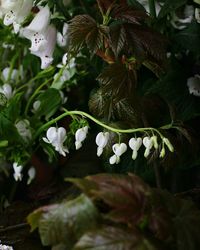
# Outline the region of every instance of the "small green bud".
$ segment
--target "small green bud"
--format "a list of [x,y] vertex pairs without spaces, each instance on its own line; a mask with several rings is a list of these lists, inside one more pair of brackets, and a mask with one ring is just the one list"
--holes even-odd
[[158,149],[158,148],[157,135],[156,137],[155,135],[151,137],[153,143],[153,147],[156,149]]
[[163,138],[163,141],[164,143],[168,148],[170,152],[174,152],[174,148],[170,141],[169,142],[168,138]]
[[165,154],[165,148],[163,144],[163,146],[159,156],[160,158],[164,158]]

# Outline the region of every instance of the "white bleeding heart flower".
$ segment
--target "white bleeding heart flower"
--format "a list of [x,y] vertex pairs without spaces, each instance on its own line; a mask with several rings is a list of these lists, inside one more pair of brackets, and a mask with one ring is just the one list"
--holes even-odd
[[194,95],[195,96],[200,96],[200,76],[198,75],[193,76],[195,77],[191,77],[187,79],[187,84],[189,91],[189,93]]
[[117,143],[112,146],[112,149],[114,153],[113,157],[112,155],[109,160],[110,164],[118,164],[120,161],[120,156],[126,152],[127,150],[127,145],[124,143]]
[[21,181],[23,176],[22,173],[22,169],[23,169],[22,165],[19,165],[16,161],[15,163],[14,161],[13,166],[14,171],[13,176],[16,182],[17,181]]
[[127,151],[127,145],[124,143],[117,143],[112,146],[113,151],[115,154],[116,155],[120,157],[121,155]]
[[75,134],[75,144],[76,150],[80,149],[82,147],[82,143],[86,138],[88,131],[88,126],[85,126],[85,127],[78,129]]
[[96,143],[98,147],[97,150],[97,156],[99,157],[103,152],[104,147],[107,145],[109,138],[109,133],[107,132],[103,133],[105,132],[101,132],[97,134],[96,139]]
[[50,66],[53,61],[53,53],[55,48],[56,40],[56,30],[54,26],[53,25],[49,25],[47,29],[47,34],[46,32],[45,40],[47,43],[45,47],[41,47],[36,51],[31,50],[31,54],[38,56],[41,60],[41,69],[45,69]]
[[68,39],[68,32],[67,34],[68,30],[68,24],[66,23],[64,23],[62,33],[58,32],[57,33],[57,44],[61,47],[65,47],[67,45]]
[[51,127],[47,130],[46,135],[47,136],[42,139],[47,143],[51,144],[55,149],[55,150],[61,154],[61,155],[66,156],[66,153],[69,153],[68,148],[63,145],[67,137],[65,128],[61,127],[57,128],[55,127]]
[[28,176],[27,185],[30,185],[31,183],[34,179],[36,175],[36,169],[33,167],[31,167],[28,171]]
[[151,148],[153,147],[153,142],[151,137],[144,137],[143,140],[143,145],[144,145],[146,149],[145,150],[144,157],[147,158],[149,156]]
[[129,141],[129,146],[133,151],[132,155],[132,159],[134,160],[136,159],[138,154],[138,150],[139,150],[142,144],[142,138],[138,137],[139,138],[131,138]]
[[30,122],[26,119],[22,120],[21,120],[16,123],[15,126],[16,127],[18,132],[22,138],[23,138],[25,142],[29,142],[31,140],[32,136],[32,134],[30,128]]
[[0,8],[2,9],[2,13],[6,15],[4,15],[4,19],[3,21],[6,26],[13,24],[14,29],[15,33],[18,33],[21,26],[21,25],[29,14],[33,5],[33,0],[28,0],[30,1],[24,0],[8,1],[2,0],[1,6]]
[[6,83],[7,84],[5,84],[1,86],[0,87],[0,93],[4,94],[5,96],[8,100],[12,98],[13,94],[11,85]]
[[38,100],[33,103],[33,108],[32,112],[35,113],[38,111],[41,105],[41,101]]

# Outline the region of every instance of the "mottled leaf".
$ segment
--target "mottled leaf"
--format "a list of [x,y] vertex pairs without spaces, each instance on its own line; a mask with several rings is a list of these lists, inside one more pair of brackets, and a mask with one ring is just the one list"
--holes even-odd
[[153,245],[149,240],[138,233],[137,231],[125,230],[115,227],[109,227],[104,226],[104,227],[98,230],[91,232],[85,234],[74,247],[73,250],[107,250],[154,250],[159,249]]

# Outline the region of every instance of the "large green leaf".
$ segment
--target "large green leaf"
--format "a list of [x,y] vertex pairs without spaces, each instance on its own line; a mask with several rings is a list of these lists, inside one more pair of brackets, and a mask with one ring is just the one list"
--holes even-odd
[[53,88],[49,88],[44,92],[39,95],[37,101],[38,99],[41,103],[39,108],[35,113],[36,116],[43,116],[43,115],[48,119],[55,113],[62,103],[61,94],[60,96],[59,90]]
[[75,246],[72,250],[154,250],[159,249],[153,245],[150,241],[141,235],[135,230],[136,231],[129,231],[125,230],[115,227],[104,226],[104,227],[98,230],[87,233],[83,236]]
[[82,195],[77,198],[73,200],[59,204],[55,206],[50,207],[46,213],[40,214],[40,212],[38,216],[33,213],[33,214],[29,216],[29,222],[31,222],[33,229],[38,226],[42,244],[46,246],[50,245],[52,246],[61,244],[65,244],[66,249],[70,249],[74,244],[82,235],[85,231],[93,229],[97,225],[98,213],[92,202],[84,195]]

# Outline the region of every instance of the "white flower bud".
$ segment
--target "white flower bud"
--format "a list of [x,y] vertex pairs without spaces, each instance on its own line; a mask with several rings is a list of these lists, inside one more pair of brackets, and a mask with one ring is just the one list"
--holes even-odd
[[75,144],[76,150],[80,149],[82,147],[82,143],[86,138],[88,131],[88,126],[85,126],[85,127],[78,129],[75,134],[75,141],[76,139]]
[[103,148],[107,145],[109,137],[109,133],[108,132],[102,133],[104,132],[100,132],[96,137],[96,143],[98,147],[97,150],[97,156],[100,156],[103,152]]
[[28,171],[28,177],[29,177],[27,181],[27,185],[28,185],[32,182],[36,175],[36,171],[34,167],[31,167]]
[[168,138],[163,138],[163,141],[164,143],[168,148],[170,152],[174,152],[174,148],[172,144],[171,143]]

